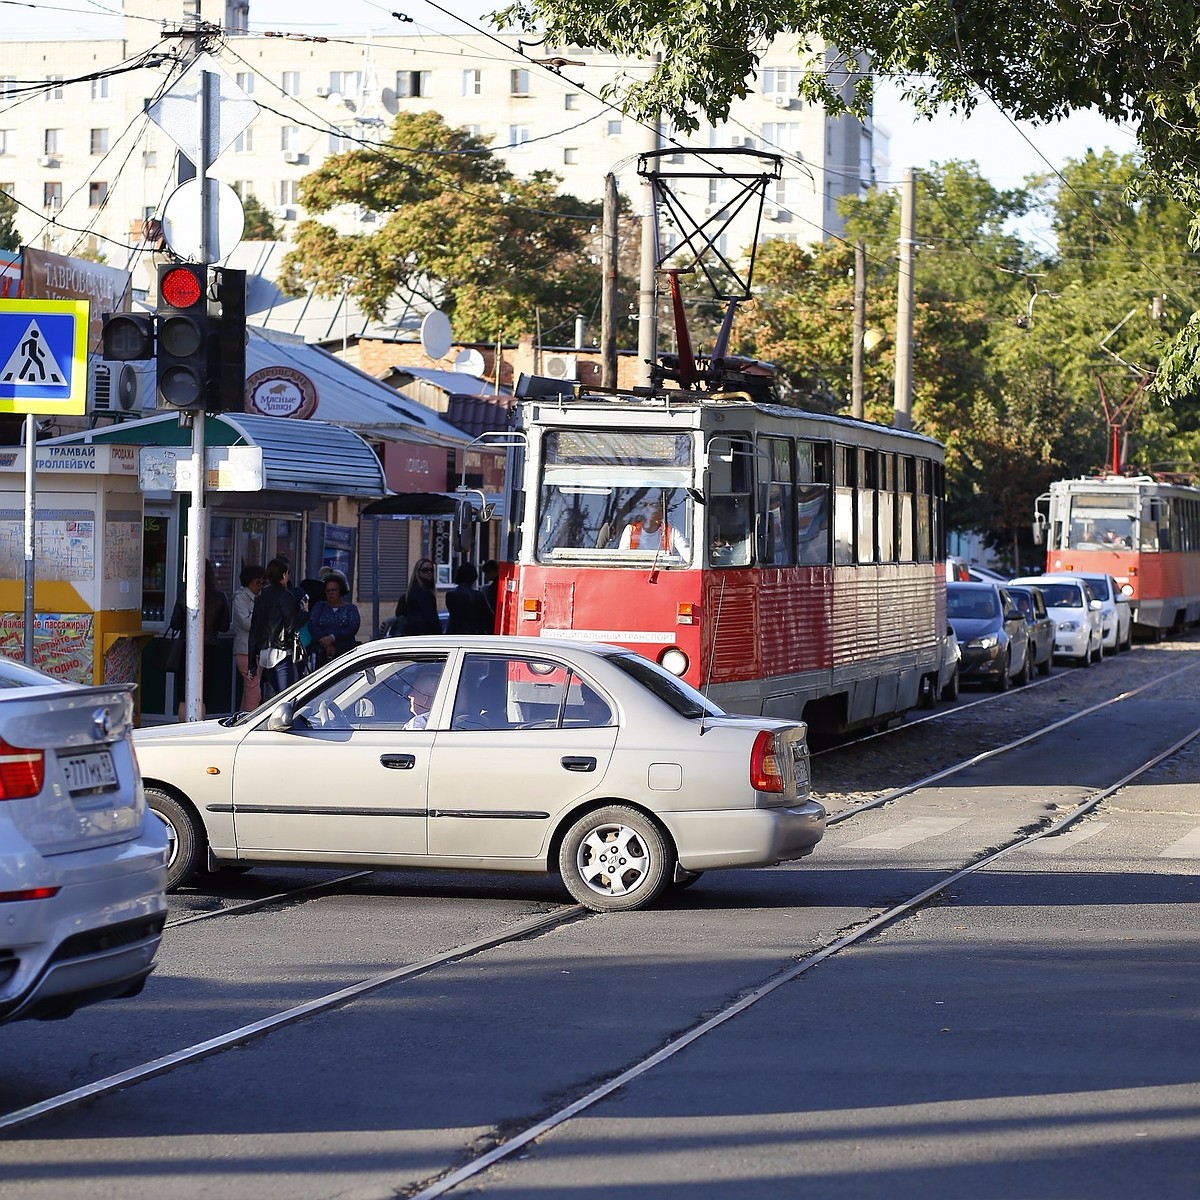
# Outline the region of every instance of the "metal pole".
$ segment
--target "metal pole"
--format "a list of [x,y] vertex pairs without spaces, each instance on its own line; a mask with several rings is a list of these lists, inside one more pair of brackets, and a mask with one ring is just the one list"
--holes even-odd
[[36,472],[36,420],[34,414],[27,412],[25,420],[25,447],[26,455],[25,488],[24,587],[24,664],[34,666],[35,596]]
[[[658,255],[658,245],[654,190],[650,179],[643,181],[644,205],[641,221],[638,350],[638,384],[649,387],[652,379],[652,368],[657,360],[657,315],[656,270]],[[658,122],[654,121],[649,128],[648,149],[656,151],[659,147]]]
[[602,387],[615,389],[618,377],[617,366],[616,307],[619,248],[618,229],[619,204],[616,177],[610,172],[605,179],[603,222],[603,242],[602,321],[601,337]]
[[852,363],[852,418],[864,419],[864,351],[866,296],[866,259],[864,243],[860,240],[855,245],[854,290]]
[[[202,409],[195,413],[192,425],[192,483],[188,525],[186,573],[187,631],[185,718],[190,722],[203,719],[204,619],[205,598],[204,589],[208,533],[205,493],[205,415]],[[212,249],[215,230],[215,190],[210,187],[208,176],[209,154],[212,126],[218,96],[219,80],[214,72],[201,71],[199,88],[199,149],[196,166],[201,202],[201,238],[200,261],[206,266],[213,260]]]
[[897,310],[896,353],[894,395],[894,428],[906,430],[912,429],[912,339],[913,317],[916,186],[916,169],[908,168],[906,172],[902,191]]

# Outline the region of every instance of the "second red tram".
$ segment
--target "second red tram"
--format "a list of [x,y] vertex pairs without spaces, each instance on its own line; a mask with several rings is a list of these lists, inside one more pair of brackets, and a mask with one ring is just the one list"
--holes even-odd
[[817,729],[842,730],[877,725],[936,695],[945,639],[944,470],[942,446],[928,436],[754,401],[745,396],[666,391],[648,397],[579,391],[571,397],[523,401],[509,451],[506,562],[502,564],[498,628],[505,633],[612,642],[636,649],[697,686],[730,711],[805,719]]
[[1111,575],[1130,599],[1135,630],[1142,637],[1158,637],[1200,621],[1200,488],[1143,476],[1110,476],[1057,481],[1035,503],[1034,537],[1045,540],[1047,571]]

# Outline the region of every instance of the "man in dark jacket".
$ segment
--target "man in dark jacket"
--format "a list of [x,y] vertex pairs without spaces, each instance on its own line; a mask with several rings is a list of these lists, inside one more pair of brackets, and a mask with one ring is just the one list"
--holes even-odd
[[297,636],[303,617],[300,605],[289,587],[290,569],[283,560],[276,558],[267,563],[267,585],[255,601],[248,646],[248,671],[252,674],[261,671],[261,693],[264,701],[288,687],[299,677],[298,660],[302,655]]
[[446,593],[446,604],[448,615],[447,634],[491,634],[494,630],[494,617],[483,596],[475,586],[478,576],[476,568],[470,562],[462,562],[456,570],[454,577],[456,586]]

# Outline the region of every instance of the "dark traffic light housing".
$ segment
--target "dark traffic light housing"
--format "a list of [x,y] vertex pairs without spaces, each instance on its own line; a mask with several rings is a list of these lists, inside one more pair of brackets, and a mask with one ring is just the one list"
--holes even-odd
[[153,314],[116,313],[104,314],[102,328],[102,358],[107,361],[138,361],[152,359],[155,353],[155,324]]
[[214,266],[216,313],[211,318],[213,327],[210,346],[209,395],[211,412],[240,411],[244,410],[246,369],[246,315],[247,271]]
[[185,411],[206,411],[209,406],[209,322],[206,266],[202,264],[166,264],[158,267],[157,360],[157,397],[160,405]]

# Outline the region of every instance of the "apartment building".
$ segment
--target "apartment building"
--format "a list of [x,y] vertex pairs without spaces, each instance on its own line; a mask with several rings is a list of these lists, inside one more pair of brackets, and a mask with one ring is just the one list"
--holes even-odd
[[[579,47],[521,46],[516,36],[282,37],[247,32],[247,0],[230,0],[225,9],[225,34],[208,45],[228,76],[260,106],[257,117],[216,161],[210,172],[244,196],[253,195],[273,213],[286,236],[307,215],[300,201],[300,181],[332,153],[386,141],[396,112],[435,110],[449,123],[485,137],[520,177],[548,169],[561,177],[563,190],[588,200],[601,197],[608,172],[641,212],[645,195],[636,171],[639,154],[653,147],[747,148],[784,155],[782,174],[769,186],[759,235],[810,243],[841,232],[836,201],[870,183],[872,127],[847,118],[832,119],[796,97],[801,67],[793,46],[780,41],[769,51],[749,93],[722,124],[685,135],[644,127],[599,99],[602,86],[623,71],[634,74],[647,68]],[[124,0],[123,37],[109,41],[0,42],[0,186],[18,202],[17,226],[24,243],[66,254],[102,255],[113,266],[134,266],[145,247],[146,221],[159,217],[178,180],[175,145],[144,113],[169,83],[196,5],[179,0]],[[682,189],[697,213],[717,212],[732,194],[730,181],[709,178]],[[720,252],[737,257],[752,240],[756,214],[747,209],[721,237]],[[334,216],[342,231],[373,229],[374,213],[346,209]]]

